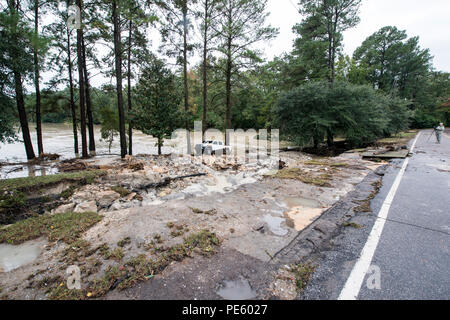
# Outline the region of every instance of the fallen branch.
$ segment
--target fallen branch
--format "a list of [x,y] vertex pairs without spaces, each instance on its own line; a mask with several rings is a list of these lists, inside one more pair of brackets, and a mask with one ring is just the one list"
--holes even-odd
[[196,173],[198,174],[193,174],[189,175],[174,177],[173,178],[167,177],[165,178],[161,181],[152,183],[145,185],[138,189],[133,189],[132,191],[137,193],[142,190],[146,190],[152,188],[158,188],[166,186],[172,181],[174,181],[193,177],[206,176],[206,173]]

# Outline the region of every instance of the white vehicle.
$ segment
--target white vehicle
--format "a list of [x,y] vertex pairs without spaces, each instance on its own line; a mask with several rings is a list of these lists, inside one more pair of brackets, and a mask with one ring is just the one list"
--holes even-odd
[[212,140],[207,140],[209,141],[205,141],[201,144],[197,144],[195,147],[197,154],[200,154],[205,153],[210,155],[218,153],[226,154],[230,152],[231,152],[231,147],[229,146],[224,145],[224,143],[220,141]]

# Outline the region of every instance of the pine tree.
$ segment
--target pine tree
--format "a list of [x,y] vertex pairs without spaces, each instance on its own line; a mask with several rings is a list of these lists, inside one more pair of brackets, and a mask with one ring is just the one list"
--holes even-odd
[[2,70],[12,75],[5,84],[10,85],[13,90],[15,98],[26,154],[28,160],[34,159],[35,155],[30,135],[27,116],[25,108],[24,96],[23,79],[31,73],[33,69],[33,42],[38,42],[39,40],[36,36],[33,29],[29,27],[27,23],[20,15],[21,9],[21,3],[17,0],[7,0],[7,7],[1,12],[2,40]]
[[[73,29],[70,28],[67,23],[69,17],[67,9],[73,2],[70,0],[66,0],[66,8],[61,10],[58,5],[58,3],[54,3],[51,8],[52,12],[56,18],[54,22],[46,27],[45,32],[51,35],[52,42],[51,45],[52,48],[50,57],[48,63],[49,69],[55,71],[56,76],[50,80],[50,87],[52,88],[62,84],[67,86],[69,90],[69,96],[67,102],[69,107],[72,120],[72,124],[74,144],[74,151],[75,157],[79,157],[79,145],[78,140],[77,109],[75,101],[75,87],[73,75],[74,69],[75,68],[73,60]],[[66,95],[61,98],[66,99]]]
[[165,17],[162,24],[161,33],[165,51],[168,56],[176,58],[176,63],[182,67],[183,81],[184,108],[185,114],[185,127],[188,132],[187,137],[187,152],[191,154],[191,147],[189,130],[190,128],[190,118],[191,118],[189,102],[188,71],[188,56],[193,50],[195,45],[190,42],[190,31],[192,28],[190,17],[192,12],[190,6],[197,2],[194,0],[171,0],[169,1],[158,1],[154,2],[162,9],[161,17]]
[[[43,143],[42,136],[41,113],[41,103],[40,80],[40,66],[39,57],[38,46],[33,47],[34,69],[34,76],[36,99],[36,108],[35,112],[36,122],[36,127],[38,150],[38,154],[41,155],[44,153]],[[38,37],[39,31],[39,9],[42,4],[38,0],[34,0],[33,6],[34,16],[34,31]]]
[[208,77],[209,61],[210,59],[209,54],[213,48],[213,43],[218,34],[213,31],[212,25],[213,25],[217,22],[220,15],[219,8],[223,1],[220,0],[200,0],[200,7],[196,13],[196,17],[200,19],[201,23],[200,28],[202,39],[202,91],[202,104],[203,108],[202,113],[202,131],[205,132],[207,124],[208,96]]
[[[261,62],[260,52],[252,48],[254,44],[261,41],[268,41],[276,36],[278,30],[266,25],[265,21],[268,15],[265,11],[267,4],[267,0],[225,0],[220,9],[221,17],[219,23],[213,27],[218,36],[219,44],[217,49],[222,55],[224,59],[224,64],[220,69],[222,70],[225,80],[226,110],[225,115],[225,129],[232,129],[231,117],[232,103],[232,77],[244,68],[252,68],[256,63]],[[226,143],[229,144],[229,138],[226,134]]]
[[180,123],[181,117],[179,110],[180,98],[179,91],[177,88],[179,84],[176,80],[176,78],[169,69],[164,67],[164,62],[153,58],[143,70],[139,78],[135,93],[136,99],[136,107],[134,111],[136,128],[147,134],[151,135],[157,139],[158,153],[160,156],[164,138],[168,138]]
[[[298,50],[307,52],[305,53],[300,53],[303,57],[303,65],[307,66],[311,63],[319,68],[315,68],[316,73],[320,71],[320,67],[325,58],[328,72],[327,77],[332,84],[335,79],[335,65],[338,54],[342,46],[343,32],[357,25],[360,20],[358,14],[360,6],[361,0],[299,0],[300,13],[305,16],[305,20],[294,28],[300,36],[296,45]],[[317,65],[318,61],[322,63]]]
[[134,77],[134,69],[141,67],[147,60],[152,58],[151,54],[148,48],[149,41],[146,33],[148,26],[156,20],[156,16],[149,3],[132,0],[127,2],[124,14],[126,22],[125,27],[128,28],[126,37],[124,40],[124,45],[126,53],[127,73],[127,89],[128,123],[128,152],[131,156],[133,153],[133,128],[134,126],[132,116],[132,86],[131,82]]
[[[83,56],[83,31],[80,27],[77,31],[77,51],[78,69],[79,91],[80,118],[80,126],[82,145],[82,158],[88,158],[88,151],[86,129],[86,116],[85,93],[84,68],[84,64],[85,60]],[[80,8],[81,16],[81,22],[83,22],[83,0],[76,0],[76,5]]]

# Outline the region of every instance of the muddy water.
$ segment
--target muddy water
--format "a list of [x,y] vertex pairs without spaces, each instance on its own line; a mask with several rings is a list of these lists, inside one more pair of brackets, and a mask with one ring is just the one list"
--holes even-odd
[[247,300],[256,298],[256,293],[251,287],[247,279],[241,278],[239,280],[234,280],[224,281],[220,289],[215,292],[225,300]]
[[275,217],[269,214],[263,216],[262,220],[266,223],[270,231],[274,234],[278,236],[285,236],[288,232],[288,230],[282,226],[283,222],[287,221],[286,220],[285,218],[279,217]]
[[[71,124],[42,124],[44,148],[45,153],[56,153],[60,155],[62,159],[75,158],[74,147],[73,133]],[[58,173],[54,163],[50,163],[42,166],[2,166],[0,172],[1,179],[31,176],[38,176]],[[11,144],[6,144],[0,143],[0,162],[5,162],[14,163],[27,161],[23,142],[19,141]],[[145,135],[138,131],[133,132],[133,148],[135,154],[157,154],[157,149],[155,146],[156,140],[150,136]],[[96,145],[96,151],[97,155],[107,155],[110,154],[107,141],[101,140],[100,126],[95,126],[94,130]],[[30,124],[31,136],[35,153],[37,153],[37,140],[34,124]],[[111,154],[120,154],[120,147],[118,138],[116,138],[111,147]],[[161,148],[163,153],[170,153],[173,149],[169,146]],[[79,145],[81,137],[79,133]],[[19,136],[21,141],[21,132]]]
[[301,198],[287,197],[289,198],[285,198],[284,201],[289,208],[291,208],[301,206],[305,207],[316,208],[321,207],[321,203],[319,201],[312,199],[305,198]]
[[8,272],[30,263],[37,259],[40,255],[43,249],[47,242],[44,240],[37,241],[35,240],[19,245],[0,244],[0,272]]
[[155,199],[154,195],[144,195],[143,205],[159,205],[167,201],[172,200],[184,199],[207,196],[213,194],[222,194],[230,192],[238,188],[243,185],[255,183],[261,176],[261,172],[242,172],[234,175],[224,172],[219,172],[211,171],[208,178],[198,183],[192,184],[177,193],[175,193]]
[[[42,124],[43,135],[44,151],[47,153],[55,153],[59,154],[64,158],[72,158],[75,156],[74,151],[74,144],[72,126],[71,124]],[[11,144],[0,144],[0,161],[5,162],[19,162],[26,161],[26,156],[23,143],[19,141]],[[145,135],[136,130],[133,134],[133,147],[135,154],[143,153],[150,154],[157,154],[157,149],[155,145],[156,140],[150,136]],[[109,154],[108,143],[101,140],[100,126],[95,126],[94,129],[97,154]],[[35,125],[30,123],[30,131],[35,153],[37,153],[37,142],[36,133],[34,129]],[[116,138],[111,147],[111,153],[116,154],[120,153],[120,147],[118,138]],[[167,147],[162,149],[164,153],[169,153],[172,149]],[[79,142],[81,145],[81,136],[79,133]],[[19,136],[21,141],[21,132]]]
[[289,197],[284,199],[283,203],[284,202],[289,210],[285,212],[285,216],[288,220],[287,223],[289,226],[294,228],[298,231],[302,230],[306,227],[322,214],[322,213],[329,208],[325,206],[318,201],[313,199],[297,197]]
[[[44,153],[55,153],[60,155],[62,159],[75,158],[72,125],[68,123],[62,124],[46,124],[45,122],[42,126],[44,149]],[[52,174],[56,173],[55,166],[51,164],[40,167],[23,167],[19,168],[12,166],[4,166],[0,168],[1,176],[2,179],[28,176]],[[11,144],[0,143],[0,162],[18,163],[27,161],[23,142],[19,141]],[[156,139],[139,131],[133,131],[133,148],[134,154],[157,154]],[[109,144],[101,139],[100,126],[95,126],[94,129],[97,156],[105,156],[111,154],[120,155],[120,149],[119,138],[116,137],[109,152]],[[181,134],[178,140],[173,140],[169,139],[164,142],[165,144],[162,149],[162,154],[168,154],[174,151],[173,146],[177,143],[181,143],[179,140],[183,138]],[[37,153],[37,139],[34,124],[30,124],[30,133],[35,153]],[[194,144],[194,136],[192,133],[191,138],[191,143]],[[79,147],[81,144],[81,136],[79,133]],[[242,145],[236,142],[237,147]],[[21,141],[21,133],[18,134]]]

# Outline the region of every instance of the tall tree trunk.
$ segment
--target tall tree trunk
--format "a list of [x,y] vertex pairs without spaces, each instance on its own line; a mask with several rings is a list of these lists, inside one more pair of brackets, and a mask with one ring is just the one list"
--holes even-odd
[[[229,38],[228,41],[227,68],[226,66],[226,114],[225,129],[231,129],[231,77],[232,67],[231,46],[231,38]],[[225,144],[228,145],[230,144],[228,132],[226,135]]]
[[329,21],[327,25],[328,39],[328,78],[331,83],[333,83],[332,74],[332,58],[333,36],[331,30],[330,22]]
[[95,156],[96,151],[95,144],[94,128],[92,111],[92,107],[90,95],[90,91],[89,76],[87,68],[86,49],[84,40],[84,36],[83,34],[82,41],[83,62],[83,66],[85,87],[86,107],[86,111],[88,119],[89,144],[89,152],[90,156]]
[[[27,116],[25,108],[24,97],[23,91],[22,78],[21,74],[16,65],[14,65],[13,72],[15,87],[15,96],[19,117],[24,143],[27,159],[31,160],[35,158],[35,154],[33,148],[29,130]],[[19,4],[14,0],[8,1],[8,3],[10,14],[13,15],[19,11]]]
[[334,15],[335,19],[333,22],[332,42],[332,54],[330,63],[331,69],[331,83],[334,83],[335,79],[335,67],[336,55],[337,45],[336,41],[337,33],[337,27],[339,16],[337,7],[335,7],[334,11]]
[[[41,105],[40,86],[39,82],[40,82],[39,60],[38,57],[38,49],[34,47],[34,63],[35,81],[36,103],[35,111],[36,115],[36,130],[37,134],[38,154],[40,155],[44,153],[43,144],[41,122]],[[38,34],[39,30],[38,31],[39,23],[39,0],[34,0],[34,11],[35,17],[34,18],[35,25],[35,33]]]
[[[85,100],[84,77],[83,73],[84,68],[83,63],[83,54],[82,50],[83,32],[81,28],[77,30],[77,51],[79,83],[79,93],[80,115],[80,126],[82,141],[82,158],[88,158],[87,140],[86,133],[86,119]],[[82,15],[82,0],[76,0],[76,4],[80,9]]]
[[[227,55],[226,75],[225,73],[226,79],[226,108],[225,129],[231,129],[231,86],[232,64],[232,31],[228,31],[229,33],[227,37]],[[227,18],[228,20],[227,24],[230,29],[233,22],[233,11],[230,3],[229,2],[230,7],[228,7]],[[225,144],[228,145],[230,144],[230,138],[228,133],[226,131],[225,140]]]
[[187,59],[187,35],[188,31],[187,24],[187,1],[184,1],[183,6],[183,22],[184,26],[183,37],[183,69],[184,98],[184,103],[186,115],[186,119],[187,141],[187,150],[188,154],[191,154],[191,144],[190,140],[189,121],[188,113],[189,111],[189,94],[188,90]]
[[117,1],[113,0],[112,5],[113,6],[112,11],[114,30],[115,71],[116,75],[116,80],[117,98],[119,117],[120,144],[121,148],[121,157],[124,158],[127,153],[127,147],[125,127],[125,122],[123,101],[122,84],[122,68],[121,45],[121,40],[119,18],[119,14],[117,6]]
[[19,116],[26,154],[29,161],[35,158],[35,154],[33,148],[29,130],[27,117],[26,113],[23,93],[22,78],[20,74],[21,73],[14,69],[15,90],[16,100]]
[[334,136],[331,130],[329,129],[327,129],[327,146],[330,148],[334,146]]
[[313,136],[313,146],[315,150],[317,150],[319,145],[319,138],[318,140],[317,136]]
[[67,43],[68,65],[69,82],[70,98],[70,105],[72,116],[73,131],[74,141],[74,149],[75,157],[79,157],[78,138],[77,125],[76,108],[74,100],[74,89],[72,71],[71,45],[70,38],[70,31],[71,30],[67,29]]
[[129,120],[128,124],[129,128],[128,127],[129,133],[128,131],[129,143],[129,155],[133,155],[132,142],[132,134],[133,126],[131,114],[132,109],[131,92],[131,55],[132,33],[132,22],[130,19],[129,24],[129,29],[128,50],[128,58],[127,56],[128,62],[128,72],[127,76],[128,94],[127,92],[128,98],[128,114]]
[[207,37],[208,33],[208,0],[205,0],[205,11],[204,26],[203,59],[203,108],[202,129],[203,136],[206,130],[207,114],[207,53],[208,49],[207,47],[208,41]]

